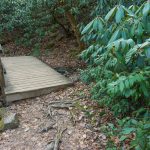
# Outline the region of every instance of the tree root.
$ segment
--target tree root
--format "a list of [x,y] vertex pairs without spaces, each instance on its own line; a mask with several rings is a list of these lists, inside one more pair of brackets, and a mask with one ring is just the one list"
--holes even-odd
[[65,108],[69,109],[70,107],[74,107],[75,106],[75,102],[79,99],[71,101],[62,101],[64,100],[58,101],[53,101],[49,103],[49,106],[55,108],[61,108],[61,109]]
[[77,101],[78,102],[80,99],[85,98],[85,96],[82,96],[75,99],[71,100],[65,100],[55,101],[51,101],[49,104],[50,107],[57,108],[65,108],[74,107]]
[[59,148],[59,144],[61,140],[63,134],[67,129],[68,128],[60,129],[62,128],[58,128],[57,133],[55,138],[54,149],[52,150],[58,150]]

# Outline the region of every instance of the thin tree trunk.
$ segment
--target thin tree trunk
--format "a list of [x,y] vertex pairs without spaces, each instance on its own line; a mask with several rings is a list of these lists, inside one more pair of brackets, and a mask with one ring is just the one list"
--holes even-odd
[[52,14],[53,18],[56,23],[60,25],[65,32],[67,36],[70,36],[70,32],[69,29],[66,28],[65,25],[62,24],[57,18],[53,12]]
[[81,51],[82,50],[84,49],[84,44],[85,43],[81,42],[81,35],[79,29],[78,29],[76,20],[74,16],[68,11],[67,10],[65,14],[72,28],[72,30],[73,30],[77,40],[77,42]]

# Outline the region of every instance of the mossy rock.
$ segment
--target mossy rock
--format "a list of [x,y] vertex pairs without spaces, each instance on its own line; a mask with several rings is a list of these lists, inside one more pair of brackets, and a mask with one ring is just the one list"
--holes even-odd
[[3,131],[4,129],[4,121],[2,116],[0,116],[0,131]]
[[7,112],[5,108],[3,107],[1,107],[0,110],[0,116],[3,117],[4,117],[4,116],[6,113]]
[[8,110],[7,112],[5,108],[0,108],[0,130],[1,132],[8,129],[14,129],[18,127],[19,125],[19,120],[17,114],[9,112]]
[[0,131],[3,131],[4,129],[4,115],[6,112],[5,108],[1,107],[3,108],[0,108]]

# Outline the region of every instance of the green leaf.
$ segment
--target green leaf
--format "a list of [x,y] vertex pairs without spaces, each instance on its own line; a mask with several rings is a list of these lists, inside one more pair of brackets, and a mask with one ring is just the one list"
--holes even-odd
[[120,92],[123,92],[124,88],[124,83],[121,81],[120,85],[119,83]]
[[124,8],[123,10],[122,6],[118,6],[117,8],[116,17],[115,15],[116,23],[120,23],[122,19],[124,16]]
[[130,87],[130,84],[128,80],[125,80],[125,87],[128,88]]
[[117,10],[117,7],[113,7],[115,8],[111,9],[105,17],[106,22],[107,21],[110,21],[115,14]]
[[130,31],[132,37],[133,36],[135,35],[136,24],[133,24],[131,27],[131,33]]
[[144,6],[143,11],[143,15],[145,16],[149,15],[147,14],[150,13],[150,2],[148,1]]
[[93,25],[94,20],[93,20],[88,24],[86,26],[81,33],[82,35],[90,31]]
[[123,6],[122,6],[125,12],[130,16],[134,16],[134,13],[130,10]]
[[135,131],[135,128],[124,128],[122,132],[122,134],[130,134],[130,133]]
[[138,6],[134,5],[131,5],[131,7],[130,5],[128,9],[135,13],[138,9]]
[[101,31],[103,28],[103,23],[101,18],[99,17],[98,17],[94,20],[93,25],[93,29],[97,31]]
[[108,122],[108,126],[112,129],[114,129],[115,126],[113,125],[115,124],[109,123]]
[[123,136],[125,135],[121,136],[119,140],[122,142],[123,141],[127,138],[127,136]]
[[138,25],[137,32],[139,36],[142,36],[144,30],[143,29],[142,23],[139,23]]
[[109,43],[110,43],[118,39],[120,35],[120,29],[119,29],[115,31],[113,35],[112,34],[110,41],[109,39]]
[[144,129],[150,129],[150,122],[149,124],[145,124],[144,127]]
[[147,58],[150,58],[150,48],[147,48],[146,50],[146,54]]
[[139,14],[144,6],[144,2],[138,9],[135,13],[137,16]]

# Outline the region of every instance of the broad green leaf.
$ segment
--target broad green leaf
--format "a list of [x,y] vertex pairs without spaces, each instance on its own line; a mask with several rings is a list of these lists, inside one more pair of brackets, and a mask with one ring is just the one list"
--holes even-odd
[[131,5],[131,7],[130,5],[128,9],[135,13],[138,9],[138,6],[134,5]]
[[150,129],[150,122],[149,124],[145,124],[144,127],[144,129]]
[[137,15],[140,13],[144,6],[144,2],[135,13]]
[[109,43],[110,43],[116,40],[120,37],[120,29],[119,29],[115,31],[113,35],[112,34],[110,41],[109,39]]
[[121,81],[120,85],[119,83],[120,92],[123,92],[124,88],[124,83]]
[[148,1],[144,6],[143,11],[143,15],[145,16],[149,15],[147,14],[150,13],[150,2]]
[[93,29],[97,31],[101,31],[103,28],[103,23],[101,18],[99,17],[98,17],[94,20],[93,25]]
[[90,31],[92,26],[93,26],[93,24],[94,20],[93,20],[88,24],[86,26],[81,33],[82,35]]
[[137,30],[137,34],[140,36],[142,36],[143,32],[144,32],[143,28],[142,23],[139,23],[138,26]]
[[134,13],[130,10],[123,6],[122,7],[127,14],[131,16],[134,16]]
[[127,138],[127,136],[123,136],[125,135],[121,136],[119,140],[122,142],[123,141]]
[[130,87],[130,84],[128,80],[125,80],[125,87],[128,88]]
[[113,7],[115,8],[111,9],[105,17],[106,22],[107,21],[110,21],[115,14],[117,10],[117,7]]
[[122,19],[124,16],[124,8],[123,10],[122,6],[118,6],[117,9],[117,11],[115,17],[116,23],[120,23]]
[[128,39],[127,42],[130,46],[131,48],[135,46],[135,43],[132,39]]
[[115,43],[114,41],[115,50],[118,51],[120,46],[120,41],[116,41]]
[[136,24],[133,24],[131,27],[131,32],[130,33],[133,38],[134,34],[135,36]]
[[135,131],[135,128],[124,128],[122,132],[122,134],[130,134],[130,133]]
[[121,35],[123,39],[127,39],[128,35],[128,30],[125,28],[123,28],[121,34]]
[[146,54],[147,58],[150,58],[150,48],[147,48],[146,50]]

